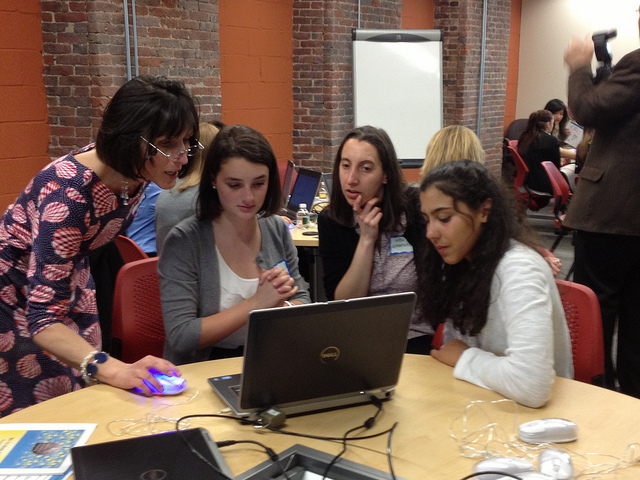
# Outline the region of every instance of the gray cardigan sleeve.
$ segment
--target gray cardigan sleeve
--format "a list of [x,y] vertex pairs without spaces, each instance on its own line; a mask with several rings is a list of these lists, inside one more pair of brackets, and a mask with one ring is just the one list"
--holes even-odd
[[219,284],[217,260],[214,247],[215,243],[210,222],[206,222],[210,227],[206,228],[192,216],[172,229],[166,240],[162,254],[159,260],[158,269],[160,280],[163,315],[166,335],[164,357],[174,363],[179,364],[208,360],[210,349],[198,349],[203,317],[219,312]]

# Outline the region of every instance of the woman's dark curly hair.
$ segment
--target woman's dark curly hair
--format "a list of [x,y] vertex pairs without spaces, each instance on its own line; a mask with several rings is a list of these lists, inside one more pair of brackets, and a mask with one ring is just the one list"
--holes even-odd
[[[508,248],[512,237],[523,242],[523,226],[518,222],[512,195],[502,186],[482,164],[467,159],[443,164],[431,170],[423,180],[420,187],[422,193],[433,186],[453,199],[454,210],[460,212],[459,206],[463,203],[472,211],[478,211],[488,198],[492,201],[487,220],[481,227],[481,232],[470,254],[471,262],[465,259],[454,265],[446,264],[431,242],[426,242],[424,254],[420,261],[420,299],[425,316],[429,318],[434,327],[450,318],[455,328],[463,334],[478,335],[486,323],[490,298],[492,279],[498,264]],[[530,244],[530,238],[522,243]]]

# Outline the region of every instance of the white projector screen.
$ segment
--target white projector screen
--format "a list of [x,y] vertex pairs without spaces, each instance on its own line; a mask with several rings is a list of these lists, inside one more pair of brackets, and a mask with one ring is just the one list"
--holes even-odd
[[352,34],[353,46],[354,120],[356,126],[371,125],[385,129],[393,142],[398,156],[404,166],[421,166],[424,159],[427,145],[433,134],[442,128],[443,119],[442,66],[442,30],[390,30],[354,29]]

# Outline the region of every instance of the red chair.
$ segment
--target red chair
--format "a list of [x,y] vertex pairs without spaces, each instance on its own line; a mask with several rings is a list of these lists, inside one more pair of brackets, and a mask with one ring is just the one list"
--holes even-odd
[[541,163],[548,176],[553,190],[554,202],[552,213],[556,216],[554,222],[558,235],[550,250],[552,253],[561,241],[568,230],[563,226],[563,222],[566,215],[568,204],[572,194],[569,186],[565,178],[556,166],[556,165],[549,161],[545,161]]
[[114,240],[115,243],[122,257],[125,264],[134,261],[149,258],[148,256],[141,248],[136,242],[128,237],[122,235],[118,235]]
[[516,169],[516,176],[514,182],[514,192],[517,198],[521,200],[526,209],[537,211],[547,205],[552,197],[549,193],[537,191],[529,188],[527,182],[529,171],[528,167],[518,152],[518,140],[509,140],[506,145],[512,155]]
[[443,337],[444,323],[441,323],[436,330],[432,342],[432,346],[437,350],[441,348],[443,344]]
[[113,307],[112,328],[112,335],[123,343],[120,358],[124,361],[129,363],[134,362],[149,354],[162,357],[164,348],[165,333],[161,305],[159,279],[157,271],[158,257],[153,257],[126,263],[120,270],[116,279]]
[[574,378],[579,381],[602,386],[604,375],[604,345],[600,307],[598,299],[594,292],[589,288],[581,284],[555,279],[559,291],[570,333],[574,366]]

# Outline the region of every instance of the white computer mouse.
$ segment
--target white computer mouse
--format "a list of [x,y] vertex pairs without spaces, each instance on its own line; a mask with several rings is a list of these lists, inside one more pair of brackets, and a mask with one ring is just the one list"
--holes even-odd
[[[157,372],[151,372],[153,376],[161,386],[163,390],[158,390],[155,386],[146,380],[142,380],[148,387],[153,395],[175,395],[185,391],[188,385],[185,378],[175,375],[167,375]],[[142,389],[135,388],[133,392],[142,393]]]
[[504,477],[504,474],[518,475],[524,472],[534,471],[535,469],[534,465],[529,461],[523,458],[515,457],[492,457],[478,462],[474,465],[473,470],[474,473],[485,472],[500,472],[483,475],[475,477],[481,480],[496,480]]
[[539,466],[538,470],[542,473],[549,475],[558,480],[568,480],[573,478],[574,472],[571,457],[568,453],[557,449],[545,449],[540,454],[538,460]]
[[519,425],[519,436],[521,440],[530,443],[557,443],[570,442],[577,439],[577,425],[571,421],[559,418],[547,418],[536,420]]

